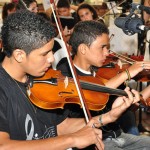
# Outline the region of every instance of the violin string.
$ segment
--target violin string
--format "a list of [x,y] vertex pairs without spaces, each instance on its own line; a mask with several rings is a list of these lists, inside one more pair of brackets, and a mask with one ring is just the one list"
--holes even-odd
[[[130,64],[133,64],[135,61],[136,63],[136,61],[132,59],[117,53],[111,50],[109,51],[113,53],[110,53],[114,56],[115,56],[120,59]],[[133,62],[130,62],[131,60]],[[128,61],[129,59],[130,61]],[[114,53],[116,54],[113,54]],[[120,56],[121,56],[121,57],[120,58]]]
[[121,54],[119,54],[113,51],[113,50],[109,50],[112,52],[119,56],[120,56],[134,62],[137,62],[135,60]]

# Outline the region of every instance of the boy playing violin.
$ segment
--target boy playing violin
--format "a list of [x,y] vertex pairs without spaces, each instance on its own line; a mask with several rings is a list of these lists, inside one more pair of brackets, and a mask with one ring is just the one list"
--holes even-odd
[[[95,73],[94,67],[101,67],[109,53],[109,32],[106,26],[103,24],[99,22],[93,21],[85,21],[83,22],[79,22],[79,23],[75,25],[74,30],[70,38],[69,43],[70,44],[72,48],[72,52],[73,62],[78,74],[81,76],[95,76],[96,72]],[[103,141],[105,145],[105,150],[110,150],[110,149],[114,150],[129,149],[136,149],[141,150],[150,149],[149,143],[150,139],[150,138],[142,136],[136,136],[128,134],[123,133],[117,123],[114,123],[108,124],[106,115],[112,112],[116,113],[116,111],[121,111],[115,107],[117,103],[117,105],[119,109],[119,104],[120,102],[115,100],[111,107],[107,105],[100,113],[102,114],[100,118],[101,118],[101,123],[102,127],[101,128],[103,132]],[[106,87],[116,88],[126,80],[133,77],[137,74],[144,69],[150,69],[150,62],[137,62],[135,64],[128,68],[127,72],[125,71],[119,74],[115,77],[105,83]],[[72,76],[68,69],[67,64],[67,62],[63,64],[59,64],[58,69],[60,69],[64,75]],[[82,110],[78,107],[71,108],[72,112],[71,117],[77,117],[82,116]],[[144,67],[143,68],[143,63],[144,63]],[[107,123],[108,125],[106,126]]]
[[[3,52],[5,53],[5,57],[3,61],[0,65],[0,129],[0,150],[8,149],[19,150],[36,150],[40,149],[47,150],[55,150],[59,149],[62,150],[74,147],[81,149],[93,144],[96,145],[99,150],[103,150],[104,148],[101,131],[99,128],[102,124],[100,122],[99,115],[94,117],[86,124],[84,118],[68,118],[70,111],[65,109],[45,110],[37,107],[31,103],[28,97],[27,91],[29,84],[28,80],[30,75],[36,77],[43,76],[54,60],[52,49],[54,41],[55,31],[52,25],[40,16],[28,11],[21,11],[10,15],[4,22],[2,29]],[[114,105],[114,111],[104,114],[102,118],[104,124],[106,124],[115,121],[131,104],[139,101],[139,94],[134,90],[131,92],[127,89],[128,98],[124,97],[120,97]],[[145,143],[147,140],[145,137]]]

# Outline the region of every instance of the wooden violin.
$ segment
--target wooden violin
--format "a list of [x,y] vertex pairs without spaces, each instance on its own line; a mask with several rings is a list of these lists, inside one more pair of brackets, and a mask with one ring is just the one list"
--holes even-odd
[[[82,107],[79,98],[74,82],[72,78],[64,77],[61,73],[60,71],[56,71],[51,69],[49,69],[44,76],[39,78],[35,78],[33,81],[32,87],[30,89],[31,94],[29,95],[31,101],[37,106],[44,109],[50,109],[63,108],[65,104],[69,103],[78,104]],[[109,88],[104,86],[104,84],[98,78],[90,76],[79,76],[81,87],[82,87],[86,102],[89,109],[95,111],[103,109],[108,101],[109,97],[109,94],[121,96],[127,96],[126,92],[122,90]]]

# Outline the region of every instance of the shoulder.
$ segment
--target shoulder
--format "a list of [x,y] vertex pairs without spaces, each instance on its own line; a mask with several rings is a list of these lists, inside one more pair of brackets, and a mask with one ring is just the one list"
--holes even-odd
[[72,76],[71,71],[69,65],[69,64],[66,57],[64,58],[62,58],[57,65],[57,70],[60,70],[61,72],[64,76],[68,76],[71,77]]

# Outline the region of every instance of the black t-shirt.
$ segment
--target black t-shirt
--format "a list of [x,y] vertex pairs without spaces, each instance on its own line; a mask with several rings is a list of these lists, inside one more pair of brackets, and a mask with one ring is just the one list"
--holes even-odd
[[26,140],[43,139],[51,137],[57,136],[57,131],[56,126],[64,120],[68,116],[69,112],[68,110],[59,109],[55,110],[44,110],[37,107],[31,103],[27,96],[26,89],[26,84],[18,82],[12,79],[2,67],[0,64],[0,131],[3,131],[9,133],[11,139],[18,140]]

